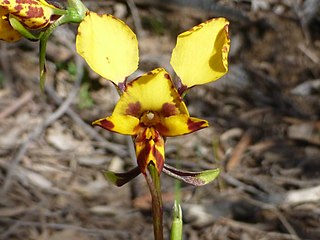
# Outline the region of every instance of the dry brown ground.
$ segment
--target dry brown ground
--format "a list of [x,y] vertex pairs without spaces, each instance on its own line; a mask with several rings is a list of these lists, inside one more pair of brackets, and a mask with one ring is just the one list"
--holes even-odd
[[[320,239],[320,67],[320,30],[319,5],[316,0],[215,1],[221,7],[214,7],[209,11],[203,11],[194,7],[172,5],[154,1],[137,0],[135,7],[132,1],[87,1],[89,8],[96,11],[112,13],[124,20],[135,29],[139,37],[141,56],[140,71],[148,71],[160,65],[169,69],[170,54],[177,34],[204,20],[221,15],[231,19],[230,31],[232,44],[230,59],[230,72],[225,78],[215,83],[192,89],[186,98],[191,114],[210,120],[211,127],[191,135],[167,140],[167,161],[186,169],[197,170],[219,167],[224,170],[217,181],[204,187],[196,188],[182,184],[181,191],[184,220],[184,239],[233,240],[255,240]],[[92,128],[89,122],[110,114],[117,100],[117,95],[110,84],[95,74],[76,56],[73,43],[76,26],[68,26],[56,31],[48,46],[48,78],[46,92],[42,93],[38,87],[37,44],[25,40],[14,44],[1,43],[0,79],[2,84],[0,95],[0,239],[70,239],[152,239],[152,226],[148,193],[142,177],[120,188],[115,187],[103,179],[101,170],[108,168],[120,172],[136,165],[132,159],[132,147],[127,137]],[[164,193],[165,227],[167,236],[174,195],[174,180],[162,175]]]

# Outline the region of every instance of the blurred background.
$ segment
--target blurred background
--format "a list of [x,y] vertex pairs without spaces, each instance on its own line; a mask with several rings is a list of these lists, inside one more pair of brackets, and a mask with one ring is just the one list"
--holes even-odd
[[[178,191],[181,197],[184,219],[184,239],[229,240],[259,240],[320,239],[320,14],[320,0],[127,0],[83,1],[89,9],[96,12],[112,14],[126,22],[137,33],[140,50],[140,67],[137,75],[161,66],[174,74],[168,62],[178,34],[210,18],[222,16],[229,19],[231,43],[229,73],[219,81],[191,89],[185,99],[192,116],[207,119],[211,126],[194,134],[166,140],[166,162],[181,168],[195,171],[219,167],[223,172],[216,181],[206,186],[197,188],[181,184]],[[91,127],[91,121],[110,115],[118,98],[112,85],[90,70],[75,52],[76,25],[67,25],[56,30],[48,43],[47,56],[48,73],[45,92],[40,91],[38,80],[38,43],[22,40],[16,43],[0,42],[0,239],[70,240],[113,239],[153,239],[150,197],[142,175],[119,189],[105,180],[101,172],[105,169],[121,172],[136,166],[130,138]],[[171,212],[178,184],[171,178],[162,175],[165,233],[167,240],[171,221]]]

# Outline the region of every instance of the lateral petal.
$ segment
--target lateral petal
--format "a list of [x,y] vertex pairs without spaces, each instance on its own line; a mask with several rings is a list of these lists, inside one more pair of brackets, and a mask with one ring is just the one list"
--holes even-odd
[[211,182],[219,176],[220,170],[218,169],[214,169],[206,170],[199,172],[193,172],[177,169],[169,165],[165,164],[164,165],[163,172],[168,175],[182,181],[195,186],[202,186],[207,184]]
[[183,85],[189,87],[214,81],[223,76],[228,70],[228,56],[230,45],[230,40],[228,36],[228,28],[229,22],[223,18],[215,18],[207,21],[179,35],[177,39],[177,43],[172,53],[171,62],[172,67],[180,78]]
[[139,119],[129,115],[112,115],[112,116],[94,121],[92,124],[95,125],[99,126],[107,130],[127,135],[136,135],[139,128]]
[[111,15],[103,14],[105,15],[100,15],[93,12],[88,12],[83,21],[80,23],[76,40],[76,45],[77,51],[86,61],[91,68],[97,73],[103,77],[111,81],[117,85],[125,80],[125,78],[135,71],[138,67],[138,42],[136,36],[130,28],[121,20]]
[[182,135],[188,134],[201,129],[204,128],[208,127],[208,123],[206,120],[190,117],[187,115],[183,115],[178,115],[172,116],[162,119],[161,126],[156,127],[162,136],[168,137],[172,137]]
[[134,167],[136,168],[130,170],[130,171],[122,173],[116,173],[108,170],[103,172],[105,178],[110,181],[114,184],[119,187],[127,183],[137,176],[141,173],[139,168],[138,167]]

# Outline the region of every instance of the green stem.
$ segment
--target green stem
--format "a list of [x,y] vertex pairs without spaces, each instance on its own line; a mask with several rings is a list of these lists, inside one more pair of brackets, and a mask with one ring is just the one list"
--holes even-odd
[[68,23],[80,23],[83,19],[85,17],[85,13],[87,9],[81,2],[81,1],[74,0],[70,0],[69,2],[72,6],[67,9],[68,10],[63,10],[66,14],[62,16],[58,19],[44,32],[42,34],[40,37],[40,52],[39,56],[40,72],[40,85],[41,89],[44,89],[45,80],[46,76],[46,62],[45,60],[47,43],[48,39],[56,28],[61,25]]
[[43,91],[44,87],[46,75],[46,59],[45,61],[46,54],[46,50],[48,38],[50,37],[55,28],[68,22],[69,20],[68,16],[67,15],[63,15],[51,25],[50,26],[45,32],[43,32],[40,38],[40,51],[39,55],[40,73],[40,86]]
[[152,200],[152,213],[153,217],[154,235],[155,240],[163,240],[163,212],[162,205],[161,186],[159,173],[153,164],[149,164],[148,166],[148,170],[146,174],[146,180],[151,194]]

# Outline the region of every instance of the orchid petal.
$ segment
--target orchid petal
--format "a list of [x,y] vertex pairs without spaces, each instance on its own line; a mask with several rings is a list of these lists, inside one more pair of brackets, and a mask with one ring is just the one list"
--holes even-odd
[[157,126],[158,131],[164,136],[168,137],[172,137],[181,135],[188,134],[206,127],[208,127],[208,123],[206,120],[190,117],[187,115],[183,115],[179,114],[181,115],[176,115],[165,118],[162,119],[161,126]]
[[116,115],[116,114],[109,117],[100,119],[93,122],[92,124],[95,125],[99,126],[107,130],[127,135],[136,135],[137,133],[138,128],[139,124],[139,119],[129,115]]
[[174,115],[179,114],[188,114],[187,108],[181,99],[171,80],[170,75],[162,68],[157,68],[152,71],[145,74],[134,80],[128,84],[126,90],[122,95],[115,109],[113,114],[127,114],[129,111],[131,115],[137,116],[141,114],[146,111],[151,111],[158,112],[166,116]]
[[183,85],[189,87],[214,81],[223,76],[228,70],[228,54],[230,46],[230,41],[228,35],[228,28],[229,22],[223,18],[215,18],[217,19],[212,19],[192,28],[192,29],[183,33],[178,36],[176,46],[172,52],[171,63],[172,67],[180,78]]
[[139,168],[137,167],[125,173],[115,173],[111,171],[104,171],[103,173],[105,178],[110,181],[117,186],[119,186],[119,187],[127,183],[137,176],[141,173]]
[[136,36],[130,28],[121,20],[111,15],[99,15],[93,12],[88,12],[83,21],[80,23],[76,40],[76,44],[77,52],[85,59],[88,64],[96,73],[118,85],[120,83],[125,81],[125,78],[135,71],[138,67],[138,42]]
[[163,172],[166,174],[177,179],[185,182],[192,185],[197,186],[202,186],[207,184],[211,182],[219,175],[220,171],[219,169],[215,169],[202,171],[198,172],[193,172],[181,170],[175,168],[164,163]]
[[[145,176],[147,168],[151,161],[152,162],[153,162],[159,174],[163,171],[162,170],[164,163],[165,156],[164,143],[164,139],[157,133],[148,133],[148,131],[155,131],[152,129],[146,129],[146,130],[143,134],[143,136],[138,136],[135,142],[136,152],[139,169]],[[153,138],[149,139],[145,137],[150,134],[152,135],[156,134],[158,136],[153,136]]]

